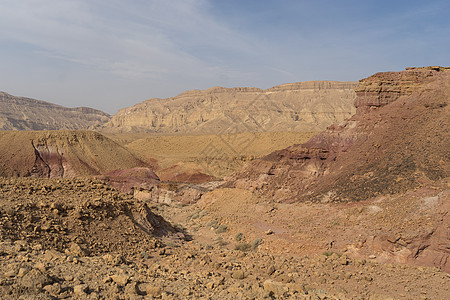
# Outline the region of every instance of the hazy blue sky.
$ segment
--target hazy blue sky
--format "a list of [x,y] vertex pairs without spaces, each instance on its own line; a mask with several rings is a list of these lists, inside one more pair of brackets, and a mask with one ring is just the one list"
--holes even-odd
[[130,106],[152,97],[170,97],[191,89],[203,89],[215,86],[251,86],[266,88],[283,83],[312,80],[358,80],[380,71],[401,70],[409,66],[450,65],[450,0],[361,0],[357,1],[343,0],[272,0],[262,1],[234,0],[0,0],[0,89],[14,95],[31,97],[71,107],[87,105],[113,114],[120,108]]

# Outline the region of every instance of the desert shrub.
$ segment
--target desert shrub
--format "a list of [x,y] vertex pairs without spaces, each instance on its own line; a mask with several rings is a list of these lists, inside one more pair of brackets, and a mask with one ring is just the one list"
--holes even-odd
[[235,245],[235,250],[245,251],[254,250],[262,243],[262,239],[260,238],[256,238],[253,242],[249,243],[239,243]]
[[214,219],[215,220],[212,220],[206,224],[207,227],[211,227],[215,229],[219,228],[218,227],[218,221]]
[[221,224],[221,225],[217,227],[215,231],[217,233],[215,234],[220,234],[226,232],[228,229],[227,225],[223,224]]
[[234,238],[235,238],[235,240],[239,242],[240,241],[242,240],[243,236],[243,234],[241,233],[237,233]]
[[261,238],[257,238],[251,243],[251,247],[254,249],[255,249],[262,243],[262,239]]
[[215,241],[215,244],[218,246],[224,246],[228,244],[228,242],[223,240],[223,238],[222,237],[218,237]]
[[190,217],[190,219],[194,219],[198,218],[201,211],[202,210],[198,209],[194,211],[194,212]]
[[244,251],[250,251],[248,250],[252,249],[252,245],[248,243],[239,243],[235,245],[235,250]]
[[342,254],[332,251],[326,251],[322,253],[324,256],[329,257],[333,255],[334,253],[337,257],[341,257]]

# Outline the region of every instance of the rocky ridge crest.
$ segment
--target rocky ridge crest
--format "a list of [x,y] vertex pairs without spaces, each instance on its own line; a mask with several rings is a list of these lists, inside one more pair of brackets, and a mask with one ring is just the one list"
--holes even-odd
[[43,101],[22,97],[16,97],[4,92],[0,92],[0,130],[68,130],[85,129],[102,124],[108,121],[110,116],[102,111],[86,107],[69,108]]

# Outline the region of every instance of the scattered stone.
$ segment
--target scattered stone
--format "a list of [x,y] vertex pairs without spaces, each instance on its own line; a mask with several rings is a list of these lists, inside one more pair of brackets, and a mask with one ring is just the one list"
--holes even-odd
[[89,288],[90,287],[86,284],[80,284],[75,286],[74,286],[73,290],[75,295],[79,296],[83,294],[87,293],[87,292]]
[[113,281],[119,285],[121,286],[125,286],[128,283],[130,276],[124,273],[122,274],[116,274],[111,276],[112,281]]
[[162,288],[149,283],[139,284],[139,290],[145,292],[147,296],[158,297],[162,294]]
[[69,247],[67,255],[68,254],[77,257],[77,256],[80,257],[86,256],[90,254],[88,250],[82,247],[78,244],[74,242],[72,242]]
[[52,283],[54,281],[45,273],[44,273],[40,270],[33,268],[22,277],[20,281],[21,285],[28,288],[33,289],[38,289],[42,288],[47,285]]
[[266,235],[270,235],[274,233],[275,232],[271,229],[268,229],[265,233]]
[[232,278],[237,279],[243,279],[247,276],[245,276],[245,272],[242,270],[237,270],[232,273]]
[[265,281],[264,282],[263,284],[264,290],[267,294],[272,295],[277,297],[281,297],[285,295],[285,294],[288,290],[286,286],[282,283],[277,282],[270,279],[269,279]]

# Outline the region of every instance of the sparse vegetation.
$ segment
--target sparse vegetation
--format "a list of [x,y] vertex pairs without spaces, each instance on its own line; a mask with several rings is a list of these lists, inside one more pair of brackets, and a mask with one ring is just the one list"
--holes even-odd
[[250,251],[248,250],[252,249],[252,245],[248,243],[239,243],[235,245],[235,250],[244,251]]
[[216,245],[221,247],[224,246],[225,246],[229,244],[230,243],[226,241],[221,237],[219,237],[215,239],[215,243]]
[[261,238],[257,238],[250,243],[243,243],[245,242],[237,243],[235,246],[235,250],[244,251],[254,250],[262,243],[262,239]]
[[251,247],[254,249],[255,249],[261,244],[263,240],[261,238],[257,238],[251,243]]
[[342,255],[342,254],[332,251],[326,251],[321,254],[327,257],[329,257],[333,255],[334,254],[339,257],[343,256]]
[[200,216],[201,209],[198,209],[194,211],[194,212],[189,218],[193,220],[199,218]]
[[218,221],[214,219],[212,220],[207,223],[206,224],[207,227],[211,227],[215,229],[219,228],[218,227]]
[[215,231],[216,234],[220,234],[226,232],[228,230],[228,226],[224,224],[222,224],[218,226]]

